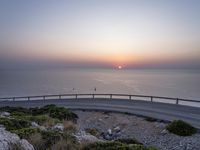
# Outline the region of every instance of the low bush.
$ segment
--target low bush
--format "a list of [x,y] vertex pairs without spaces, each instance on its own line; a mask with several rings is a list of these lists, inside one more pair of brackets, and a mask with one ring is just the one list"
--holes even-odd
[[49,115],[50,117],[54,118],[58,118],[60,120],[66,120],[64,119],[69,120],[73,120],[71,121],[76,122],[76,120],[78,117],[76,114],[63,107],[55,107],[51,109],[50,108]]
[[30,114],[30,113],[29,109],[22,107],[11,107],[7,106],[5,107],[1,107],[0,110],[1,112],[4,111],[11,113],[11,115],[16,114],[24,115],[24,114],[28,115],[26,114]]
[[110,142],[98,142],[90,143],[81,149],[84,150],[127,150],[128,146],[128,145],[118,142],[108,141]]
[[29,127],[31,125],[30,122],[27,121],[22,119],[15,119],[11,118],[13,119],[7,118],[0,118],[0,124],[3,124],[5,126],[6,130],[11,131],[11,130],[15,130]]
[[21,129],[15,130],[10,131],[16,134],[21,138],[26,139],[32,135],[33,134],[37,133],[38,131],[38,129],[34,128],[25,128]]
[[189,136],[196,133],[197,131],[195,128],[188,123],[185,122],[181,120],[176,120],[170,123],[170,124],[166,126],[166,128],[169,132],[182,136]]
[[156,148],[152,147],[147,147],[140,144],[139,145],[137,144],[132,144],[130,145],[126,144],[116,141],[110,141],[108,142],[96,142],[87,144],[86,146],[81,149],[84,150],[156,150]]
[[20,117],[21,116],[31,116],[29,115],[36,116],[44,115],[46,114],[53,118],[56,118],[60,120],[70,120],[76,122],[76,120],[78,117],[77,115],[64,107],[59,107],[53,104],[52,104],[39,108],[38,107],[27,109],[29,108],[17,107],[8,107],[10,106],[2,107],[1,106],[0,111],[3,111],[10,112],[12,117],[13,116],[16,117],[16,116]]
[[14,117],[12,118],[18,119],[22,119],[28,121],[33,122],[33,121],[39,124],[40,125],[41,125],[49,119],[51,118],[47,115],[41,115],[35,116],[27,115],[23,116],[15,115],[11,117]]
[[75,120],[79,117],[77,115],[64,107],[59,107],[53,104],[49,104],[51,105],[47,105],[41,108],[31,108],[30,110],[32,114],[32,115],[36,116],[37,115],[48,114],[50,117],[60,119],[58,120],[63,120],[67,119],[65,120],[77,121]]
[[125,139],[120,139],[114,140],[125,144],[133,144],[144,145],[142,143],[137,140],[133,138],[123,138]]
[[51,146],[51,150],[79,150],[78,145],[76,145],[72,142],[68,140],[69,141],[67,141],[63,139],[57,142]]
[[58,141],[62,139],[63,135],[62,133],[55,131],[42,131],[40,132],[42,137],[42,138],[45,142],[46,147],[49,147],[54,144]]

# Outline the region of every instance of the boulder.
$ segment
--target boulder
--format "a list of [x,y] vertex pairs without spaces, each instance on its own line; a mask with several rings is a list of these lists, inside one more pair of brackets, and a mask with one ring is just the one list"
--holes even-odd
[[8,112],[1,112],[0,115],[2,117],[10,117],[10,113]]
[[74,135],[79,142],[84,142],[82,141],[87,142],[91,142],[100,141],[98,138],[90,134],[85,132],[86,131],[80,131],[75,134]]
[[34,150],[34,148],[27,140],[23,139],[19,141],[20,146],[25,150]]
[[31,122],[31,126],[34,128],[38,128],[40,126],[35,122]]
[[109,135],[112,135],[112,131],[113,130],[109,129],[107,131]]
[[20,145],[20,148],[23,150],[34,150],[34,148],[27,140],[23,139],[21,140],[18,135],[17,135],[13,133],[8,132],[10,131],[6,131],[4,127],[0,127],[0,150],[9,150],[12,144]]
[[113,130],[116,132],[120,132],[121,130],[119,126],[116,126]]

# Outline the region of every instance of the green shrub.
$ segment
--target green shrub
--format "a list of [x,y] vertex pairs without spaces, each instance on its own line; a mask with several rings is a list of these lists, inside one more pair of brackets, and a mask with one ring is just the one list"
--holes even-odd
[[30,113],[29,109],[22,107],[13,107],[5,106],[7,107],[2,107],[1,106],[0,111],[5,111],[11,113],[11,115],[16,113],[21,114],[30,114]]
[[50,117],[54,118],[58,118],[60,120],[65,120],[63,119],[69,120],[76,121],[76,120],[78,117],[76,114],[63,107],[55,107],[51,109],[50,108],[49,115]]
[[166,128],[169,132],[182,136],[189,136],[197,132],[197,131],[194,127],[187,123],[181,120],[176,120],[170,123],[170,124],[166,126]]
[[137,140],[133,138],[123,138],[125,139],[120,139],[114,140],[125,144],[133,144],[144,145],[142,143]]
[[31,108],[30,110],[32,114],[32,115],[37,116],[35,115],[49,114],[50,117],[60,119],[58,120],[62,120],[66,119],[68,120],[77,121],[75,120],[79,117],[77,115],[64,107],[59,107],[53,104],[49,105],[47,105],[41,108]]
[[22,128],[24,129],[14,130],[10,131],[16,134],[21,138],[25,138],[26,139],[31,135],[36,133],[37,131],[38,133],[38,129],[32,128]]
[[70,120],[75,122],[78,117],[77,115],[64,107],[59,107],[53,104],[52,104],[39,108],[38,107],[27,109],[29,108],[17,107],[8,107],[10,106],[2,107],[1,106],[0,111],[3,111],[10,112],[12,116],[16,117],[25,116],[31,116],[29,115],[36,116],[48,114],[50,117],[60,119],[58,120],[63,120],[65,119]]
[[45,142],[46,147],[49,147],[54,144],[58,141],[62,139],[63,135],[62,133],[55,131],[42,131],[40,132],[42,136],[42,138]]
[[96,142],[87,144],[86,146],[81,149],[84,150],[156,150],[156,148],[152,147],[147,147],[140,144],[132,144],[130,145],[116,141],[111,141],[107,142]]
[[158,150],[156,148],[151,146],[147,147],[142,145],[131,145],[133,146],[128,146],[130,147],[126,150]]
[[110,142],[97,142],[91,143],[85,146],[82,150],[128,150],[128,145],[118,142],[108,141]]
[[11,131],[11,130],[15,130],[29,127],[31,125],[30,122],[27,121],[22,119],[14,119],[4,118],[0,118],[0,124],[3,124],[5,126],[6,130]]
[[39,124],[40,125],[41,125],[49,119],[50,117],[46,115],[40,115],[36,116],[25,116],[25,120],[26,119],[30,121],[33,121]]

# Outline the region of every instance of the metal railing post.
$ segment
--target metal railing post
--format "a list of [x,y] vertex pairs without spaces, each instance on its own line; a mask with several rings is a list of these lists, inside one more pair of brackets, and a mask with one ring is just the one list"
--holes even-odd
[[30,108],[30,97],[28,97],[28,108]]
[[94,100],[95,97],[95,96],[96,95],[92,94]]
[[76,100],[78,97],[77,93],[75,96]]
[[112,94],[110,94],[110,99],[112,99]]
[[151,102],[153,102],[153,96],[151,96]]
[[130,101],[132,96],[130,95],[129,95],[129,99]]
[[178,97],[176,100],[176,104],[178,105],[179,101]]

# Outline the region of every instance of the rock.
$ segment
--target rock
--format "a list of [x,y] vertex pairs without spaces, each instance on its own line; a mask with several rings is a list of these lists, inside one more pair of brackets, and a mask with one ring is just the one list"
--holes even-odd
[[104,139],[108,140],[112,140],[112,137],[110,135],[106,134],[104,137]]
[[38,128],[42,131],[46,131],[47,129],[43,126],[38,126]]
[[158,122],[155,122],[154,124],[156,128],[165,128],[166,124]]
[[64,129],[64,125],[60,123],[57,124],[52,127],[52,130],[59,131],[63,131]]
[[108,119],[110,117],[107,115],[103,118]]
[[44,131],[48,130],[43,126],[38,125],[36,122],[31,122],[31,126],[34,128],[37,128],[43,131]]
[[35,122],[31,122],[31,126],[34,128],[38,128],[40,126]]
[[168,133],[169,132],[165,129],[161,131],[161,134],[164,135]]
[[103,122],[102,121],[101,117],[100,119],[98,119],[99,122]]
[[112,131],[113,130],[109,129],[107,131],[109,135],[112,135]]
[[98,138],[90,134],[85,132],[86,131],[80,131],[75,134],[74,135],[79,142],[84,142],[82,141],[87,142],[91,142],[100,141]]
[[10,117],[10,113],[8,112],[1,112],[0,115],[2,117]]
[[15,133],[11,133],[7,131],[6,131],[4,127],[1,127],[0,130],[0,150],[9,150],[11,145],[13,144],[20,145],[20,146],[22,149],[23,150],[34,150],[33,146],[26,140],[23,139],[21,140],[18,135],[14,134]]
[[116,132],[120,132],[121,130],[119,126],[116,126],[113,130]]
[[27,140],[23,139],[19,141],[20,146],[25,150],[34,150],[34,148]]

